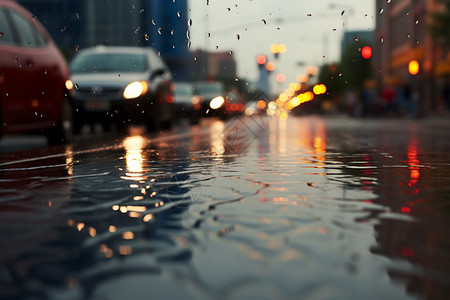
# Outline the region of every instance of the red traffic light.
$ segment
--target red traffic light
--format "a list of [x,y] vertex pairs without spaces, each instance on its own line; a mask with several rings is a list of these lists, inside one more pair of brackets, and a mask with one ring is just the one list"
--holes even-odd
[[260,54],[260,55],[257,56],[256,61],[259,65],[263,65],[265,64],[267,60],[265,55]]
[[361,53],[361,54],[364,59],[368,59],[371,58],[372,54],[372,50],[371,47],[367,46],[366,46],[362,48]]

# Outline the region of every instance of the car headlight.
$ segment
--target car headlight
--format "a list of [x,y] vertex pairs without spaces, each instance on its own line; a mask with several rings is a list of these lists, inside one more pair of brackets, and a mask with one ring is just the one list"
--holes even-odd
[[66,79],[65,84],[66,89],[70,91],[71,90],[74,88],[74,85],[72,81],[71,80],[67,80]]
[[210,108],[213,109],[217,109],[221,107],[224,103],[225,101],[223,97],[221,96],[217,96],[219,97],[216,97],[210,101]]
[[146,93],[148,89],[148,83],[145,81],[136,81],[127,85],[124,91],[123,96],[125,99],[131,99],[136,98]]

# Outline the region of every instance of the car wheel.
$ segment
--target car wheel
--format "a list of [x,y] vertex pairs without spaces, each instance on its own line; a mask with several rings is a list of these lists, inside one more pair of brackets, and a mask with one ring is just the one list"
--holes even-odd
[[161,124],[161,129],[166,130],[168,130],[172,128],[172,120],[170,119],[168,120],[161,121],[160,126]]
[[65,97],[62,102],[61,109],[61,116],[59,121],[54,128],[46,132],[47,139],[50,145],[56,145],[61,144],[68,143],[73,141],[74,127],[74,120],[73,109],[71,103],[67,97]]

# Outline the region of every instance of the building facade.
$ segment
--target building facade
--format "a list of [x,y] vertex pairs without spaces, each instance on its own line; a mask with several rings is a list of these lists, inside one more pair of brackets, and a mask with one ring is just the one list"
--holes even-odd
[[[443,92],[448,84],[448,77],[450,73],[450,58],[448,54],[448,49],[444,45],[443,41],[431,36],[430,27],[433,21],[432,14],[444,10],[444,6],[435,0],[400,0],[394,1],[376,0],[376,7],[377,14],[376,23],[374,64],[378,95],[382,95],[383,89],[390,88],[395,89],[400,98],[411,103],[414,107],[412,113],[416,116],[423,116],[441,112],[443,105]],[[419,66],[418,73],[414,75],[409,68],[412,61],[417,61]]]
[[113,46],[135,46],[154,47],[163,57],[171,69],[176,79],[185,81],[189,75],[187,68],[190,57],[188,45],[188,0],[167,1],[147,0],[20,0],[19,2],[34,14],[46,27],[52,37],[67,57],[71,57],[79,49],[100,45]]

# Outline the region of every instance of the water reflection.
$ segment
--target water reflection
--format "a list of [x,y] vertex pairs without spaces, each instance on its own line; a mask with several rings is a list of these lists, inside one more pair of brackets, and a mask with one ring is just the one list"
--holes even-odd
[[126,152],[125,156],[127,171],[126,176],[121,177],[124,179],[139,181],[148,179],[144,176],[144,165],[145,159],[143,151],[148,144],[147,139],[140,135],[135,135],[124,138],[123,145]]

